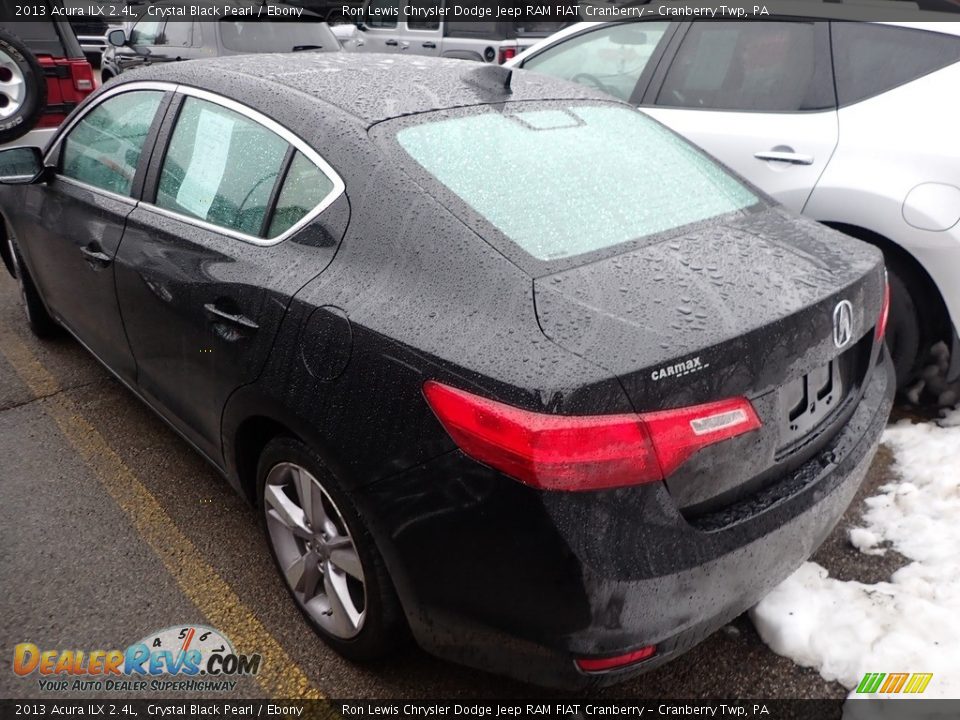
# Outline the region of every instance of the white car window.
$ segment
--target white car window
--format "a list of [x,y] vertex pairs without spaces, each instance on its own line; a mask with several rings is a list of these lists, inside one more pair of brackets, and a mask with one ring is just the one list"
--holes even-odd
[[530,58],[523,64],[524,68],[598,88],[624,100],[629,100],[640,78],[669,26],[669,22],[645,22],[609,25],[590,32],[575,36],[557,44]]

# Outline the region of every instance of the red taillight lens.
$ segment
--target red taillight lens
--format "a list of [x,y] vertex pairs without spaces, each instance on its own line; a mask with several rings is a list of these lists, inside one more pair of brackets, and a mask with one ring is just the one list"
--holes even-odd
[[703,405],[642,415],[560,416],[532,412],[494,401],[429,380],[423,387],[426,399],[445,429],[464,453],[533,487],[546,490],[580,491],[604,489],[659,481],[669,475],[700,448],[760,427],[760,421],[748,400],[741,398]]
[[517,49],[512,47],[502,47],[499,51],[499,56],[498,60],[499,64],[502,64],[509,60],[513,58],[517,55]]
[[889,318],[890,302],[890,288],[889,281],[885,278],[884,292],[881,311],[878,318],[875,333],[875,339],[881,341],[885,336]]
[[588,673],[604,672],[624,667],[647,659],[655,654],[656,646],[648,646],[623,655],[603,658],[575,658],[575,664],[580,671]]
[[74,89],[84,96],[92,92],[94,88],[94,80],[92,67],[89,62],[83,61],[73,61],[70,64]]

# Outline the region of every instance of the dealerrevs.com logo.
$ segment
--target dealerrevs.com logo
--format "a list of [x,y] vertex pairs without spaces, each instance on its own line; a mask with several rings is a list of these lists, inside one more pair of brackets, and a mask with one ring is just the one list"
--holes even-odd
[[35,675],[41,691],[116,691],[120,692],[155,691],[232,691],[237,683],[236,677],[256,675],[260,671],[261,654],[237,654],[229,639],[214,628],[199,625],[170,627],[149,635],[123,650],[108,650],[42,649],[32,643],[20,643],[14,647],[13,670],[17,675],[26,678]]

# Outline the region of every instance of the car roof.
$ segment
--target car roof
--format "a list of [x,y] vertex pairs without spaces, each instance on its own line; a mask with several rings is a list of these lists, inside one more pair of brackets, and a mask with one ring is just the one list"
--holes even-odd
[[562,99],[621,102],[601,92],[575,83],[539,74],[471,61],[425,57],[402,57],[365,53],[283,53],[275,54],[239,55],[153,66],[121,75],[119,81],[162,81],[186,84],[241,101],[240,95],[261,92],[273,102],[308,104],[319,102],[334,106],[367,126],[395,117],[458,107],[519,101]]

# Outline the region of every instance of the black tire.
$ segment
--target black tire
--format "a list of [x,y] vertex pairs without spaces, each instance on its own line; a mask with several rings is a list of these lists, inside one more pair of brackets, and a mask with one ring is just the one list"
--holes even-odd
[[59,325],[49,314],[43,301],[20,255],[12,236],[8,233],[8,248],[11,258],[15,275],[20,288],[21,299],[29,326],[34,335],[42,339],[50,338],[56,336],[59,331]]
[[[300,441],[290,437],[281,436],[270,441],[261,454],[257,470],[259,512],[261,525],[272,557],[285,587],[306,620],[326,643],[344,657],[356,661],[370,661],[392,653],[407,637],[407,626],[392,582],[387,572],[382,558],[357,506],[316,453]],[[365,600],[365,616],[360,632],[348,640],[335,636],[319,625],[304,607],[287,580],[267,524],[267,503],[264,496],[268,476],[273,469],[285,463],[291,463],[306,469],[315,478],[332,501],[344,522],[356,548],[363,569]]]
[[[46,106],[47,100],[47,84],[43,71],[35,56],[19,38],[6,30],[0,28],[0,108],[5,116],[0,121],[0,144],[14,141],[31,131],[37,123]],[[16,73],[23,77],[23,97],[17,97],[4,91]]]
[[906,274],[888,260],[887,268],[891,294],[891,302],[886,337],[886,343],[895,367],[898,390],[905,391],[918,377],[927,348],[923,347],[921,333],[922,321],[917,310],[918,306],[910,290],[910,286],[904,279]]

